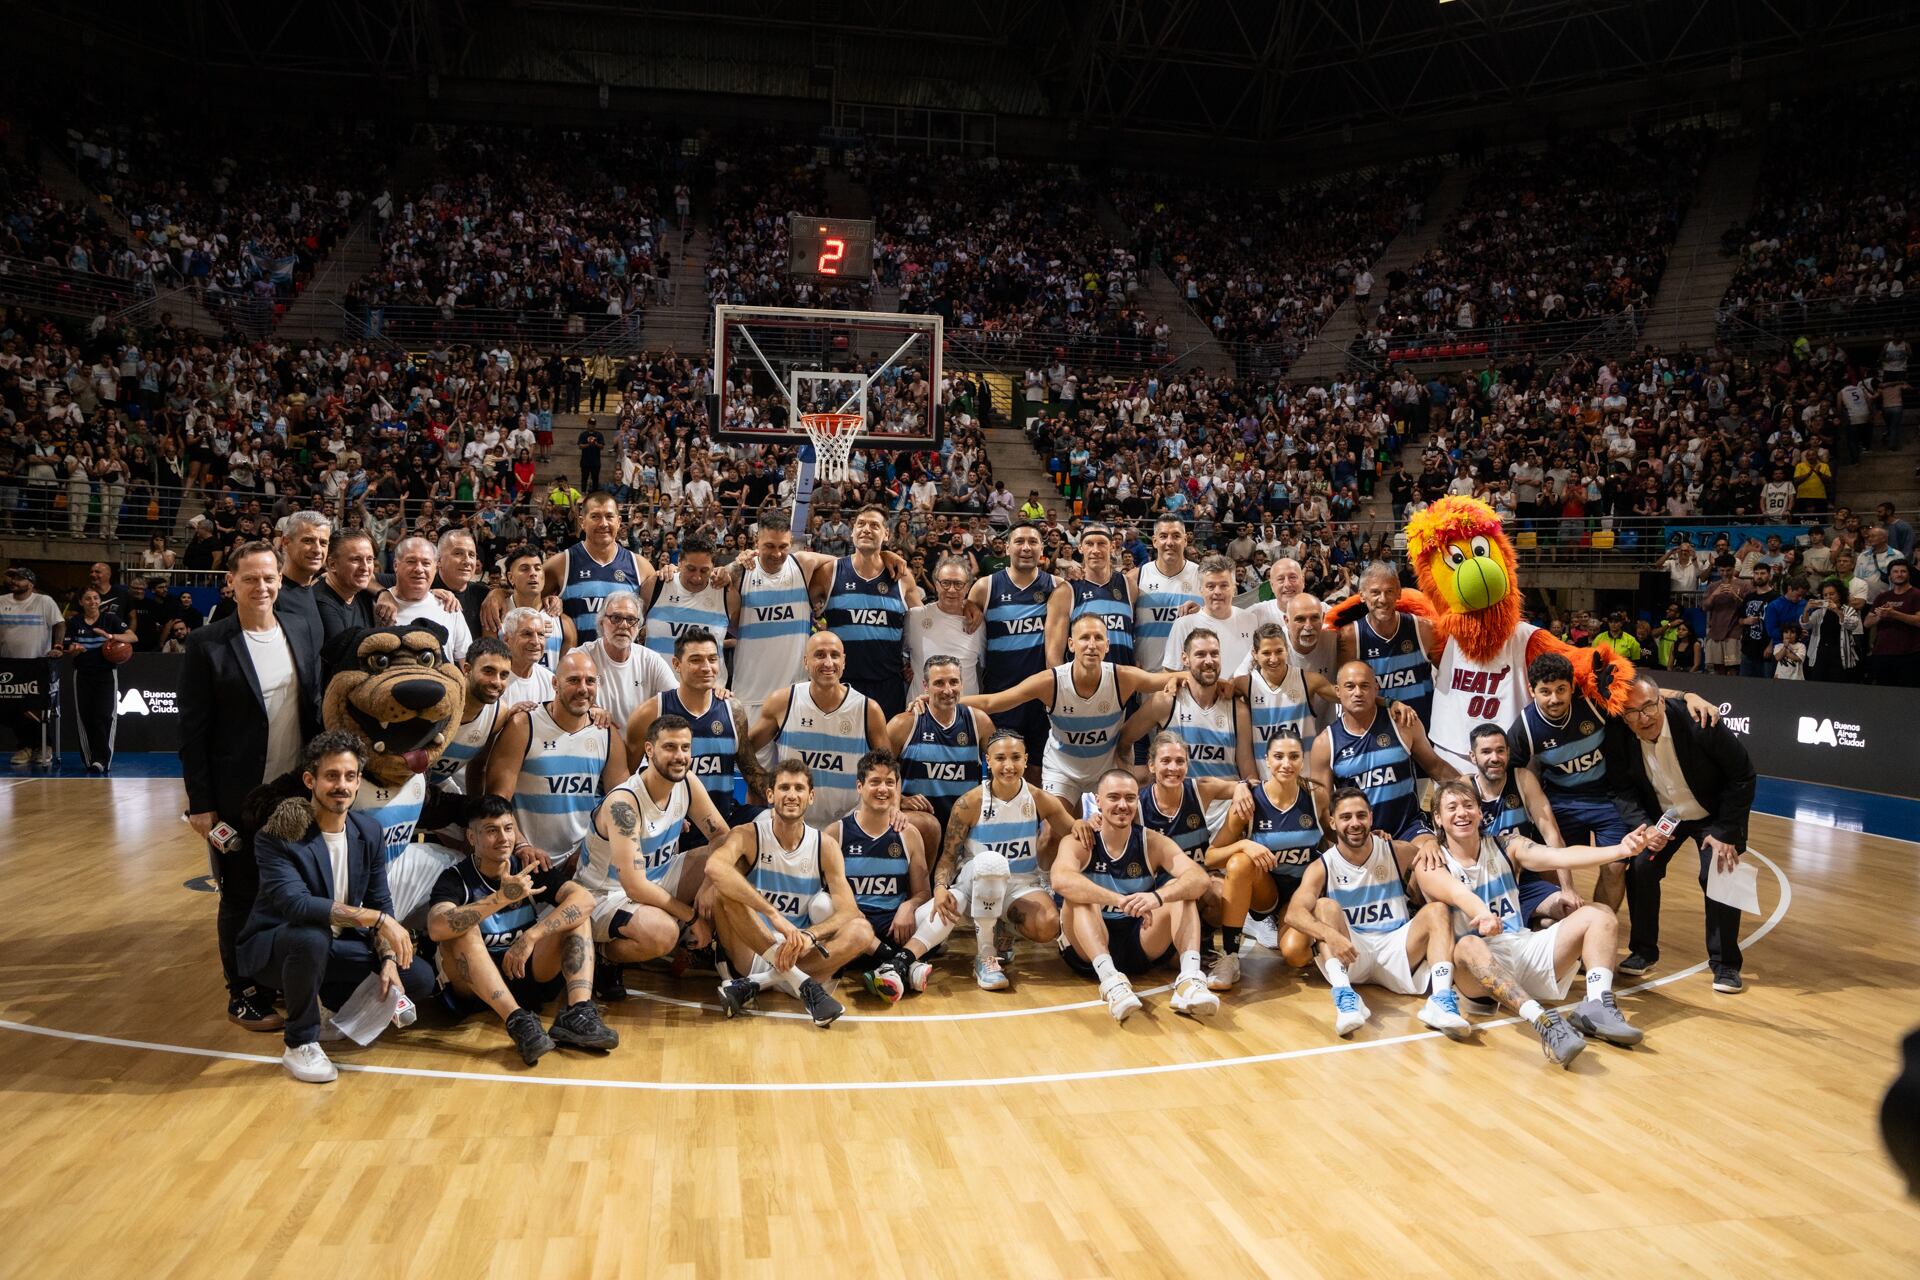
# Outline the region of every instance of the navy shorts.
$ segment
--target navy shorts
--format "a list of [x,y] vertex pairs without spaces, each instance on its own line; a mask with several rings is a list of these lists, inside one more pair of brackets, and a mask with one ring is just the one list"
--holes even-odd
[[1273,871],[1268,873],[1278,895],[1276,904],[1270,915],[1276,922],[1284,917],[1288,904],[1302,883],[1306,867],[1277,866]]
[[1625,838],[1628,828],[1612,800],[1604,796],[1591,797],[1574,794],[1555,794],[1549,786],[1548,796],[1551,809],[1563,840],[1569,845],[1591,844],[1598,847],[1616,844]]
[[[1102,916],[1106,927],[1109,954],[1117,970],[1129,976],[1142,975],[1172,957],[1174,947],[1170,941],[1158,955],[1148,956],[1142,948],[1140,938],[1141,920],[1131,917],[1114,918]],[[1062,957],[1073,971],[1087,978],[1097,977],[1092,963],[1074,950],[1063,933]]]
[[1556,879],[1531,872],[1523,872],[1517,886],[1523,921],[1530,921],[1540,906],[1560,889]]

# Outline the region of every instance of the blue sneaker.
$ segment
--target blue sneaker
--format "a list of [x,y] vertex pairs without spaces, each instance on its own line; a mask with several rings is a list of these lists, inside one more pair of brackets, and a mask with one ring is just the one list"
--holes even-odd
[[1417,1013],[1422,1023],[1432,1029],[1440,1031],[1454,1039],[1463,1039],[1472,1032],[1471,1023],[1461,1014],[1457,993],[1452,988],[1433,992]]
[[1333,998],[1337,1013],[1335,1027],[1337,1036],[1348,1037],[1368,1020],[1371,1012],[1351,985],[1333,988]]
[[984,990],[997,991],[1008,989],[1011,984],[998,955],[991,954],[977,958],[974,967],[974,972],[977,984]]

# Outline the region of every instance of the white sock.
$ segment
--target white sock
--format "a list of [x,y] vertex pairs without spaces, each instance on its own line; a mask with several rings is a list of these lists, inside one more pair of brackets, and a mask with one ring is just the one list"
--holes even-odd
[[1432,966],[1430,972],[1432,990],[1435,994],[1453,989],[1453,967],[1451,962],[1442,962]]
[[1201,953],[1197,951],[1182,952],[1179,976],[1184,979],[1190,976],[1202,976]]
[[1521,1005],[1517,1011],[1520,1017],[1529,1022],[1534,1022],[1544,1015],[1544,1010],[1538,1002],[1531,998]]
[[1612,990],[1613,973],[1610,968],[1596,967],[1588,970],[1585,977],[1586,996],[1590,999],[1596,999]]
[[982,918],[975,919],[976,931],[976,953],[979,958],[996,957],[998,953],[995,943],[995,928],[996,918]]
[[784,972],[777,970],[774,966],[774,961],[778,954],[780,944],[775,944],[756,958],[749,980],[762,989],[772,986],[797,997],[800,993],[800,985],[805,976],[797,966]]
[[1345,964],[1330,954],[1325,957],[1324,964],[1324,973],[1331,985],[1338,988],[1351,986],[1347,969]]
[[1103,954],[1094,958],[1091,963],[1097,978],[1103,986],[1107,983],[1121,976],[1113,965],[1110,954]]

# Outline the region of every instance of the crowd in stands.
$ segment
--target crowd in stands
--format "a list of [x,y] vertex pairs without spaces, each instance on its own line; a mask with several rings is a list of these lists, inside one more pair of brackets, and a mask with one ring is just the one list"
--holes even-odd
[[1373,282],[1368,269],[1402,227],[1418,224],[1438,166],[1424,163],[1394,169],[1344,174],[1324,183],[1281,190],[1257,190],[1208,185],[1170,194],[1164,181],[1138,176],[1115,183],[1110,193],[1120,216],[1133,228],[1135,252],[1166,267],[1185,299],[1223,341],[1280,344],[1287,359],[1293,357],[1362,286],[1370,293]]
[[461,321],[475,312],[507,312],[554,321],[552,336],[562,334],[567,316],[594,317],[599,323],[640,314],[659,280],[669,274],[677,240],[669,238],[667,219],[676,164],[668,140],[643,131],[589,132],[562,130],[463,129],[440,137],[435,160],[437,174],[424,190],[403,194],[382,227],[381,264],[351,290],[347,305],[380,331],[429,311],[440,321],[434,332],[456,339],[464,332]]
[[1558,140],[1534,152],[1508,151],[1488,160],[1436,245],[1408,271],[1389,274],[1366,342],[1378,355],[1475,330],[1521,331],[1546,322],[1591,320],[1645,310],[1662,272],[1708,147],[1708,134],[1688,129],[1617,141],[1598,135]]
[[1877,89],[1813,101],[1794,102],[1768,125],[1767,149],[1752,214],[1743,227],[1728,233],[1728,248],[1740,258],[1723,303],[1724,318],[1769,328],[1805,325],[1812,310],[1833,314],[1896,303],[1906,297],[1916,268],[1915,243],[1920,240],[1920,178],[1916,178],[1914,129],[1920,118],[1911,93],[1903,89]]
[[818,213],[829,209],[823,171],[811,146],[760,140],[734,143],[712,162],[711,215],[706,288],[714,304],[870,309],[871,287],[866,282],[825,285],[809,279],[792,277],[788,271],[788,216],[792,213]]

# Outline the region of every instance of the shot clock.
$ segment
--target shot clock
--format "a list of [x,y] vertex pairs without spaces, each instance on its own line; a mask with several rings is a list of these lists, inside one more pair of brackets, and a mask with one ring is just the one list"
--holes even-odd
[[792,214],[788,218],[789,241],[788,270],[790,277],[829,280],[865,281],[872,277],[873,221],[868,219],[851,219]]

